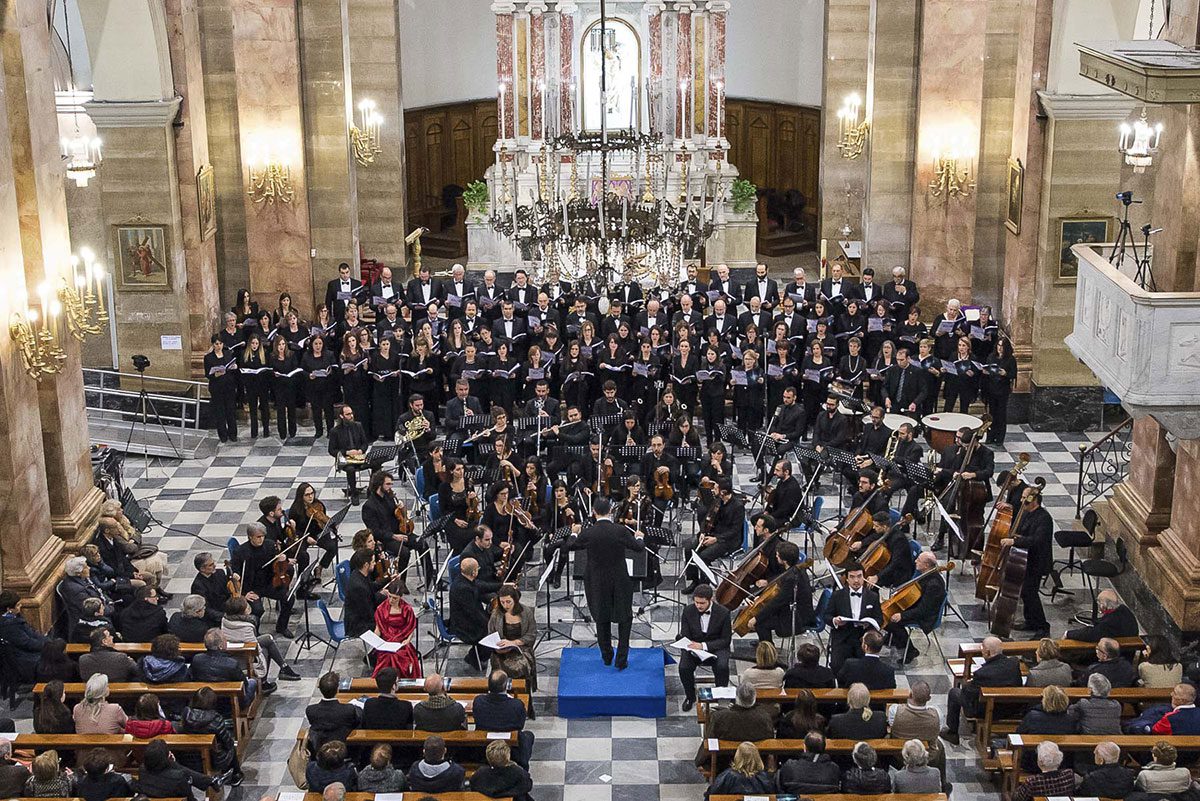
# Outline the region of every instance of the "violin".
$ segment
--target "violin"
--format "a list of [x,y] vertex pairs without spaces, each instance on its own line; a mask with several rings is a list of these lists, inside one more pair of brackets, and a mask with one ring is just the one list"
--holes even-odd
[[654,476],[654,498],[669,501],[674,498],[674,491],[671,483],[670,468],[666,466],[661,466],[655,469]]
[[[287,557],[275,559],[272,563],[272,575],[271,584],[273,588],[284,588],[288,586],[294,577],[294,567]],[[279,552],[283,555],[283,550]]]
[[226,587],[232,598],[242,597],[242,579],[233,571],[229,560],[224,560],[224,567],[228,578]]
[[415,524],[409,515],[406,507],[402,502],[398,502],[393,514],[398,524],[398,533],[403,536],[408,536],[412,535],[415,529]]
[[953,561],[946,564],[932,569],[918,575],[895,589],[887,600],[881,603],[881,615],[886,625],[892,615],[910,608],[920,600],[922,593],[920,582],[926,577],[937,573],[952,571],[956,566]]
[[467,496],[467,505],[468,523],[473,525],[481,519],[481,514],[479,506],[479,497],[470,491]]
[[315,500],[310,504],[306,504],[306,513],[313,523],[321,529],[324,529],[329,522],[329,516],[325,506],[321,500]]
[[612,463],[605,463],[602,468],[601,491],[606,497],[611,495],[611,482],[614,470]]
[[392,575],[392,568],[391,559],[385,552],[380,549],[376,556],[373,577],[376,582],[386,583]]

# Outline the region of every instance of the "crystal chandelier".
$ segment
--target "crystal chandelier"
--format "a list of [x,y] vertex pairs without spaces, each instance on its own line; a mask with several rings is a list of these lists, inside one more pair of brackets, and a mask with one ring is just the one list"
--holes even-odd
[[[490,225],[496,232],[509,239],[528,263],[536,282],[592,280],[600,290],[623,277],[664,288],[678,282],[685,260],[698,257],[701,247],[717,228],[716,209],[725,192],[721,176],[688,178],[694,163],[709,157],[681,136],[673,150],[661,132],[640,132],[631,111],[629,128],[609,129],[608,113],[600,113],[600,130],[567,133],[545,141],[539,153],[510,153],[504,145],[504,82],[500,86],[501,141]],[[533,163],[537,185],[519,198],[516,183],[520,167]],[[608,58],[600,59],[600,108],[607,109],[609,99]],[[668,188],[670,161],[677,161],[680,167],[678,190]],[[599,30],[605,30],[608,20],[605,0],[601,0]],[[569,165],[569,177],[564,178],[564,165]],[[614,166],[623,174],[613,175]],[[598,179],[592,176],[598,166]]]
[[1158,123],[1152,127],[1148,122],[1146,107],[1143,107],[1140,118],[1131,125],[1123,122],[1120,127],[1119,152],[1124,155],[1126,164],[1133,167],[1135,173],[1144,173],[1147,168],[1152,166],[1154,154],[1158,151],[1160,140],[1164,127],[1162,123]]
[[74,134],[70,137],[64,137],[61,142],[63,159],[66,163],[66,175],[80,188],[87,187],[90,180],[96,176],[97,167],[102,160],[101,141],[98,137],[88,136],[81,132],[79,121],[83,98],[90,97],[90,93],[80,92],[76,84],[73,65],[71,41],[70,14],[64,11],[65,46],[68,77],[68,87],[63,95],[71,101],[70,107],[74,126]]

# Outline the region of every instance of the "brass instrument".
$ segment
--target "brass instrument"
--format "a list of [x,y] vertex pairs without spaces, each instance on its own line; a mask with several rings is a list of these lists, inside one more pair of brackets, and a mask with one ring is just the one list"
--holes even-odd
[[899,441],[899,428],[892,431],[884,451],[884,459],[890,462],[895,461],[895,456]]
[[414,417],[405,423],[405,430],[398,443],[403,445],[414,441],[429,431],[430,425],[428,420],[423,416]]

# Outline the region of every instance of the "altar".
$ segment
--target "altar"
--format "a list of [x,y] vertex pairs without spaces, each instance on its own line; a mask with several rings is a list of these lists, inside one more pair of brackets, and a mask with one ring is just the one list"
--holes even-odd
[[[603,25],[600,0],[497,0],[491,7],[496,16],[498,136],[493,148],[495,160],[486,173],[488,204],[467,216],[469,268],[510,272],[523,267],[538,280],[576,268],[585,272],[601,263],[618,272],[622,260],[647,257],[670,269],[701,260],[748,268],[756,263],[756,218],[753,211],[736,214],[728,197],[738,169],[729,163],[724,114],[725,34],[729,0],[633,0],[605,3]],[[669,253],[658,253],[652,245],[637,244],[623,251],[615,247],[638,221],[655,221],[661,234],[671,232],[658,216],[666,212],[671,220],[697,235],[674,237],[682,243]],[[583,231],[572,229],[572,213],[586,213],[582,203],[591,203],[598,215],[599,247],[582,248]]]

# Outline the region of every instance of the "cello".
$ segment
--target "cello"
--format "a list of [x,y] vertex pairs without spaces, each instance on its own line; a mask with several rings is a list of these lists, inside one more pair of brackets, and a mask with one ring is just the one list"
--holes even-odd
[[[748,635],[751,630],[749,623],[751,619],[758,617],[762,609],[780,593],[780,581],[787,573],[786,571],[773,580],[748,604],[741,609],[736,616],[732,626],[733,631],[742,636]],[[814,564],[813,560],[809,559],[796,565],[794,569],[798,571],[806,570]]]
[[865,498],[862,504],[849,512],[836,532],[828,537],[824,545],[823,554],[832,565],[840,567],[853,555],[850,546],[868,535],[872,531],[873,520],[872,515],[868,510],[871,502],[876,495],[888,487],[889,480],[885,479],[870,495]]
[[[886,533],[867,548],[859,557],[858,562],[862,566],[865,578],[879,574],[889,563],[891,559],[891,553],[886,544]],[[906,514],[894,525],[901,526],[908,524],[913,518],[913,514]]]
[[766,545],[787,528],[785,527],[768,533],[759,544],[746,554],[742,561],[728,575],[724,576],[715,591],[715,600],[727,609],[735,609],[752,594],[753,585],[765,575],[769,569],[769,559],[765,551]]
[[[1015,521],[1013,506],[1006,501],[1013,485],[1031,461],[1028,453],[1020,453],[1016,464],[1010,470],[995,503],[993,520],[981,554],[979,572],[977,577],[975,598],[986,601],[990,600],[987,590],[996,588],[995,579],[1001,565],[1001,541],[1009,536],[1019,518],[1019,510]],[[1041,478],[1041,487],[1046,483]]]
[[931,575],[942,572],[950,572],[957,566],[952,561],[919,574],[894,590],[886,601],[881,602],[881,615],[886,624],[894,614],[899,613],[914,606],[922,597],[921,580]]

